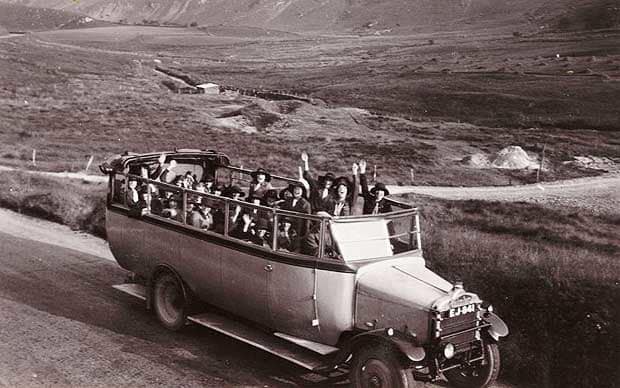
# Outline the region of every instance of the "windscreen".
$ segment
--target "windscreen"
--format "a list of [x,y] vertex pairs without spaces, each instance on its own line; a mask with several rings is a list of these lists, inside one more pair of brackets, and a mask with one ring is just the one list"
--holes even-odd
[[390,236],[387,221],[383,219],[372,219],[364,222],[331,222],[330,227],[333,238],[337,244],[341,257],[346,261],[362,260],[366,259],[392,256],[393,252],[390,241]]

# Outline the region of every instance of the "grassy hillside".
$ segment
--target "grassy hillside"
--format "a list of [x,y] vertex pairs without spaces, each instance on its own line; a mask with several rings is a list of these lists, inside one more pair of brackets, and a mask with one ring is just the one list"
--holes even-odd
[[57,29],[72,24],[80,24],[80,20],[83,20],[84,16],[79,14],[62,10],[46,8],[34,8],[16,4],[9,4],[0,2],[0,25],[5,27],[8,31],[39,31]]
[[[530,0],[385,0],[379,1],[357,0],[332,0],[319,2],[303,0],[234,0],[169,0],[161,3],[145,0],[122,1],[116,0],[83,0],[79,1],[55,0],[1,0],[3,1],[42,7],[49,7],[87,14],[94,18],[116,22],[121,21],[133,23],[147,21],[170,22],[185,24],[214,25],[225,24],[250,26],[291,31],[336,31],[379,32],[388,30],[393,32],[406,31],[435,31],[489,28],[514,28],[530,30],[553,27],[554,23],[564,17],[570,18],[577,8],[587,7],[595,12],[617,12],[612,8],[607,11],[610,0],[569,0],[561,2]],[[570,22],[576,29],[580,24]]]

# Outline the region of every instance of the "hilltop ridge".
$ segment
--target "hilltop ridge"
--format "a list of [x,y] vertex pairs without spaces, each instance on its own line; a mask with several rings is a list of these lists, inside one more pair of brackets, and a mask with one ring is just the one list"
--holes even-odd
[[[0,0],[2,2],[38,7],[46,7],[84,14],[96,19],[114,22],[135,23],[150,22],[207,25],[226,25],[249,26],[296,32],[316,31],[331,32],[428,32],[467,30],[482,28],[513,28],[537,30],[555,28],[562,22],[565,29],[584,28],[604,28],[618,25],[619,11],[613,0],[567,0],[558,5],[553,1],[521,0],[384,0],[379,1],[357,0],[327,0],[321,1],[293,0],[171,0],[164,2],[155,2],[147,0],[83,0],[79,1],[57,0]],[[589,9],[594,19],[585,23],[575,10]],[[603,26],[596,25],[599,19],[603,21]]]

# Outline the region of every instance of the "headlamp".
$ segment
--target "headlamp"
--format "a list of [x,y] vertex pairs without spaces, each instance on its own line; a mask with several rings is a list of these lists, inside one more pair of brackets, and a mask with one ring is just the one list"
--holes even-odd
[[455,354],[455,348],[453,344],[452,343],[448,343],[444,346],[443,350],[443,354],[446,359],[451,359]]

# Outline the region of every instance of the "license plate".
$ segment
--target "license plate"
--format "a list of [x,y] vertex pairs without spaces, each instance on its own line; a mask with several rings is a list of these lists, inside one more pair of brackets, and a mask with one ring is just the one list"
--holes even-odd
[[450,318],[459,316],[475,312],[475,309],[476,305],[474,304],[468,304],[470,305],[465,305],[450,309],[448,314]]

